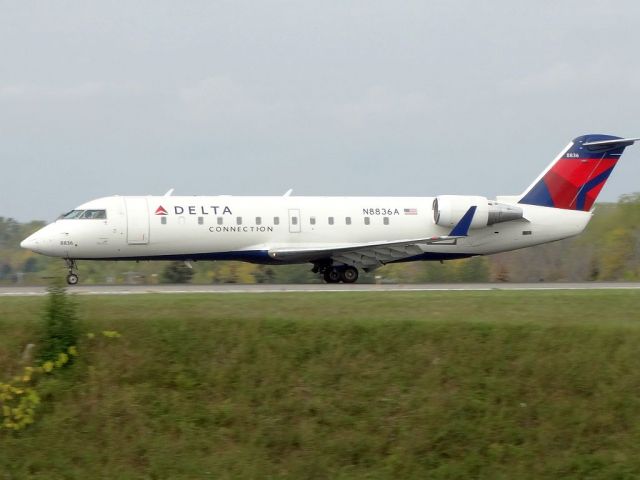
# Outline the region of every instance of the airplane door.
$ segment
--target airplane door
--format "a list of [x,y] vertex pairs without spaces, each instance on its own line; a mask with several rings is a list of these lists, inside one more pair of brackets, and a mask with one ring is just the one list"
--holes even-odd
[[128,244],[149,244],[149,214],[148,210],[147,199],[138,197],[139,198],[126,198],[127,224],[127,240]]
[[289,221],[289,229],[290,233],[301,233],[301,222],[300,213],[299,209],[288,209]]

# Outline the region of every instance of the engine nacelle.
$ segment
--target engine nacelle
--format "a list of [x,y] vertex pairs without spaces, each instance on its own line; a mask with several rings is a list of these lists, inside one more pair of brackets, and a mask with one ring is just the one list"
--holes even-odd
[[433,202],[433,207],[434,221],[437,225],[447,227],[453,227],[459,222],[470,207],[476,206],[476,210],[470,226],[471,229],[483,228],[490,225],[523,218],[523,212],[521,208],[516,206],[498,203],[487,199],[486,197],[474,196],[440,195],[436,197]]

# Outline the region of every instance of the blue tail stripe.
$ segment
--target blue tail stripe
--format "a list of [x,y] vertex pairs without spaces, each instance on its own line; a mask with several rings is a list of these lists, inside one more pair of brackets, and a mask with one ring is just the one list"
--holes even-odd
[[599,184],[607,179],[613,170],[613,167],[612,167],[593,178],[583,185],[577,196],[577,203],[576,205],[577,209],[584,210],[584,206],[588,192]]

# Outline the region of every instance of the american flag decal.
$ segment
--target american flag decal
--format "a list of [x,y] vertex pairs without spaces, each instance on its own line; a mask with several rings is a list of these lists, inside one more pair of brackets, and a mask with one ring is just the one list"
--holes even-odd
[[404,214],[407,215],[417,215],[418,213],[416,208],[405,208],[404,210]]

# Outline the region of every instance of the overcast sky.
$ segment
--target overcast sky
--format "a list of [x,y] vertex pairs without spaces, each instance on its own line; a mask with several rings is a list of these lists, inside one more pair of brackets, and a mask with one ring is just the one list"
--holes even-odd
[[[354,1],[334,0],[312,1],[66,1],[0,1],[0,217],[49,220],[87,200],[105,195],[161,194],[175,186],[177,195],[280,195],[292,187],[297,195],[397,195],[474,194],[490,196],[520,193],[573,137],[590,132],[640,137],[640,1]],[[640,144],[629,148],[599,199],[616,200],[620,194],[640,191]]]

